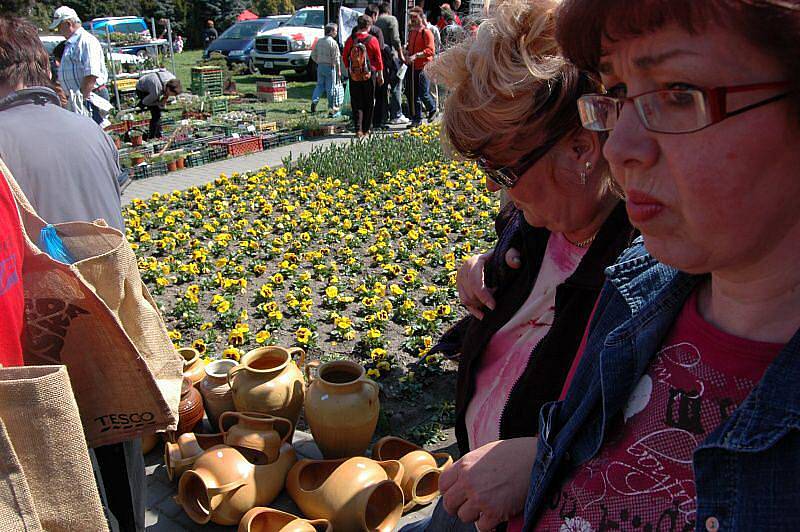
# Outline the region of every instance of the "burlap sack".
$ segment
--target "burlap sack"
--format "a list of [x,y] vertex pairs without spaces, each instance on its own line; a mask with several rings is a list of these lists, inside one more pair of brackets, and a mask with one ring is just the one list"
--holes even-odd
[[50,532],[107,531],[108,527],[94,478],[87,446],[81,428],[81,420],[70,384],[70,379],[64,366],[38,366],[0,369],[0,470],[0,531],[43,530]]
[[0,417],[0,530],[6,530],[38,532],[43,530],[35,511],[32,495],[21,466],[3,422]]
[[26,365],[63,364],[67,367],[83,423],[86,439],[91,447],[124,441],[160,430],[176,429],[182,377],[182,358],[174,348],[155,304],[140,277],[135,256],[127,241],[120,232],[102,223],[72,222],[54,226],[76,263],[68,265],[55,261],[34,244],[45,222],[39,218],[4,164],[0,160],[0,175],[4,176],[17,202],[26,240],[23,274],[26,331],[23,345]]

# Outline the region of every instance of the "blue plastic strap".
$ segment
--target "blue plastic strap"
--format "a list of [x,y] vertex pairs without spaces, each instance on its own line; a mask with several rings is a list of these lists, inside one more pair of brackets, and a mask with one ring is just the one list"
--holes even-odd
[[55,260],[67,264],[73,264],[75,260],[66,248],[62,240],[53,225],[47,225],[40,231],[39,248],[49,255]]

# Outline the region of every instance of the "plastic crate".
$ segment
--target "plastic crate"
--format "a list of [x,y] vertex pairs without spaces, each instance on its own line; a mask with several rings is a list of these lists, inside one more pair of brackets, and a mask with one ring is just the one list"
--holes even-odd
[[128,121],[124,121],[118,123],[112,124],[106,127],[104,131],[110,132],[114,132],[118,133],[123,134],[127,132],[129,128]]
[[257,125],[259,131],[264,132],[272,132],[277,131],[277,122],[274,121],[270,122],[263,122]]
[[285,90],[280,92],[259,92],[258,95],[261,100],[268,103],[273,103],[280,102],[284,101],[288,99],[288,94]]
[[271,149],[280,145],[280,143],[278,139],[278,135],[274,133],[269,133],[267,134],[261,134],[262,145],[263,150]]
[[224,76],[222,71],[219,67],[209,66],[203,66],[199,67],[192,67],[191,72],[191,87],[192,93],[201,96],[221,96],[223,87]]
[[150,165],[142,164],[129,168],[129,175],[133,180],[144,179],[150,177]]
[[215,141],[209,144],[207,151],[208,157],[210,161],[214,161],[223,159],[227,158],[229,152],[227,145],[221,144],[217,144],[217,142],[225,142],[223,141]]
[[227,113],[229,109],[229,103],[227,98],[223,97],[219,97],[217,98],[212,98],[210,101],[210,110],[212,115],[221,114]]
[[215,141],[209,145],[213,145],[226,146],[228,155],[235,157],[255,152],[262,151],[263,148],[261,138],[252,136],[250,137],[244,137],[236,139],[227,139],[220,141]]
[[116,79],[116,85],[117,89],[121,92],[128,92],[135,91],[138,79],[134,78],[126,78],[124,79]]
[[153,163],[149,165],[150,169],[150,177],[167,174],[167,164],[163,161],[161,162]]
[[280,145],[288,144],[301,141],[303,140],[303,130],[291,130],[289,131],[283,131],[278,134],[278,141]]

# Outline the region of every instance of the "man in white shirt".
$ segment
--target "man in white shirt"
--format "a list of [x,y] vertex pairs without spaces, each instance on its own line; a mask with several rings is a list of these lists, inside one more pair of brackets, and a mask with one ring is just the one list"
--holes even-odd
[[55,12],[50,29],[58,31],[67,41],[59,70],[59,81],[63,90],[69,95],[70,91],[82,94],[86,104],[87,108],[91,110],[93,119],[98,123],[102,123],[102,118],[98,109],[88,101],[93,92],[105,99],[109,100],[109,92],[106,86],[108,78],[103,49],[98,39],[81,27],[81,21],[74,9],[66,6],[60,6]]
[[341,56],[337,41],[338,26],[333,23],[325,26],[325,37],[317,41],[311,53],[311,58],[317,65],[317,83],[312,95],[311,113],[315,113],[319,101],[323,93],[327,94],[329,111],[332,116],[339,116],[339,104],[336,100],[335,87],[341,83],[341,72],[340,68]]

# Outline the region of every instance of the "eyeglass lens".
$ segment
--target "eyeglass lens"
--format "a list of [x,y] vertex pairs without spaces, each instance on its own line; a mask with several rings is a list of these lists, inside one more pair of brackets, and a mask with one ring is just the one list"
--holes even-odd
[[[653,132],[675,133],[695,131],[711,124],[711,117],[703,93],[697,90],[663,90],[641,95],[634,99],[635,108],[645,127]],[[624,101],[601,95],[587,95],[579,100],[579,112],[583,126],[588,129],[598,131],[610,131],[616,126]]]

